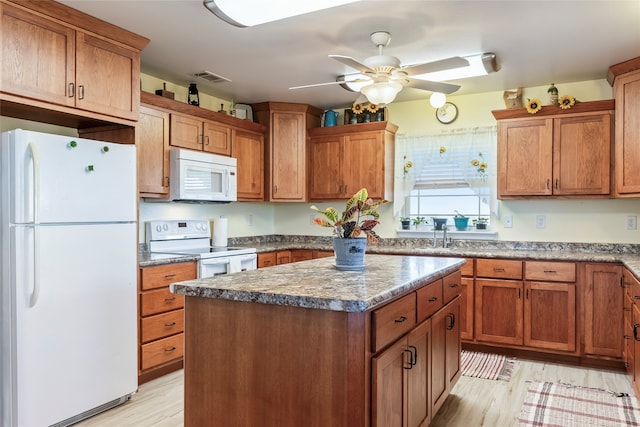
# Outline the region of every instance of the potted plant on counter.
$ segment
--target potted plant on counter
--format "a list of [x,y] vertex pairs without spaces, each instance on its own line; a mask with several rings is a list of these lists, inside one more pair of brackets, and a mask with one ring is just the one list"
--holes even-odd
[[456,210],[455,212],[454,221],[455,226],[458,231],[462,231],[466,230],[468,226],[469,218],[461,214]]
[[478,219],[474,219],[472,222],[472,223],[476,228],[478,230],[484,230],[487,228],[488,218],[480,217]]
[[[364,257],[367,242],[377,244],[381,238],[372,230],[379,223],[379,216],[378,207],[388,202],[387,200],[381,200],[375,201],[368,197],[368,191],[363,187],[347,201],[343,212],[339,214],[338,210],[332,207],[323,210],[311,205],[311,209],[323,215],[325,218],[316,218],[312,221],[320,226],[333,228],[334,237],[333,241],[336,260],[336,268],[343,270],[364,270]],[[363,233],[366,237],[360,237]]]
[[402,230],[408,230],[410,229],[411,221],[409,217],[400,217],[400,219]]
[[416,231],[421,225],[422,224],[426,224],[427,222],[425,217],[421,217],[419,216],[413,219],[413,226],[414,224]]

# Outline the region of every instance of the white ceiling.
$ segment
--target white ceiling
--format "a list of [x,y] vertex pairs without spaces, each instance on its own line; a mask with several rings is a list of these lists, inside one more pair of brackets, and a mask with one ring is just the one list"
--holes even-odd
[[[598,0],[550,1],[528,0],[477,1],[434,0],[386,1],[370,0],[248,28],[238,28],[221,21],[204,7],[201,0],[60,0],[65,4],[146,37],[152,40],[142,53],[142,72],[180,84],[196,81],[200,91],[242,103],[273,101],[309,103],[321,108],[339,107],[351,104],[358,95],[335,86],[296,90],[288,90],[292,86],[334,81],[338,75],[352,73],[351,69],[326,56],[330,54],[346,55],[361,60],[378,53],[369,38],[371,32],[383,30],[393,34],[385,53],[399,58],[406,65],[485,52],[495,52],[501,70],[491,75],[455,81],[463,86],[456,95],[529,87],[605,78],[609,66],[640,55],[640,0]],[[195,78],[193,73],[207,70],[233,80],[225,83],[211,83]],[[405,87],[396,101],[427,98],[430,92]]]

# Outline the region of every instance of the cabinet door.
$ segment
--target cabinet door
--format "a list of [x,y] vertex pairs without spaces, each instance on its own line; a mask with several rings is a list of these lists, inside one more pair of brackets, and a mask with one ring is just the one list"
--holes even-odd
[[146,197],[168,197],[169,191],[169,113],[153,109],[145,106],[140,106],[140,119],[137,124],[137,131],[139,138],[137,146],[138,180],[138,190]]
[[584,317],[584,329],[585,353],[589,354],[616,357],[622,357],[623,334],[623,288],[621,288],[622,266],[610,264],[587,264],[585,268]]
[[304,201],[306,196],[306,142],[305,113],[299,112],[285,112],[273,111],[271,115],[271,135],[270,142],[271,146],[270,171],[271,180],[270,191],[270,200],[297,201]]
[[633,349],[634,357],[632,366],[633,372],[633,384],[637,394],[640,390],[640,308],[638,304],[634,304],[633,309]]
[[623,196],[640,196],[640,69],[615,78],[615,87],[616,110],[615,119],[615,186],[617,194]]
[[344,141],[344,161],[343,166],[344,182],[343,195],[350,196],[354,194],[362,188],[367,188],[369,197],[376,199],[384,198],[384,180],[385,174],[384,155],[385,153],[383,136],[381,132],[366,132],[346,135]]
[[427,426],[432,418],[431,409],[431,400],[429,394],[429,386],[431,379],[431,362],[430,358],[431,348],[431,321],[428,320],[422,323],[409,333],[407,340],[408,347],[411,353],[409,356],[412,363],[410,368],[407,372],[407,414],[406,418],[408,427],[416,427]]
[[551,195],[552,166],[553,124],[553,119],[528,119],[502,122],[498,124],[498,196]]
[[227,126],[204,120],[203,125],[203,150],[207,152],[228,156],[231,154],[231,128]]
[[276,264],[278,265],[283,264],[287,264],[292,262],[292,252],[288,250],[284,251],[277,251],[276,256]]
[[170,146],[194,150],[201,151],[203,146],[202,137],[203,121],[194,117],[172,113],[170,117]]
[[577,117],[561,117],[554,119],[554,149],[553,162],[554,172],[553,193],[557,195],[574,195],[578,194],[605,195],[610,193],[611,159],[611,115],[607,113]]
[[533,347],[565,351],[576,351],[576,316],[575,285],[562,283],[536,282],[525,282],[524,327],[524,345]]
[[410,359],[411,352],[407,347],[407,340],[404,338],[397,341],[390,347],[372,359],[372,426],[379,427],[404,427],[404,415],[407,409],[406,392],[406,371],[411,368]]
[[475,334],[476,340],[497,343],[523,345],[523,302],[522,297],[523,281],[476,279],[475,288]]
[[432,405],[432,414],[436,413],[442,405],[453,387],[461,375],[460,362],[461,343],[460,338],[460,296],[456,298],[440,310],[431,318],[432,326],[432,342],[431,361],[432,389],[431,393]]
[[257,256],[257,268],[263,268],[273,266],[277,264],[277,259],[276,252],[268,252],[266,253],[259,253]]
[[310,143],[310,198],[313,200],[331,200],[340,199],[345,197],[344,186],[342,177],[343,161],[343,137],[339,136],[328,136],[324,137],[311,138]]
[[446,357],[447,389],[449,393],[462,374],[461,373],[460,355],[461,353],[461,340],[460,331],[461,323],[460,319],[461,299],[462,298],[458,297],[446,305],[444,309],[446,313],[445,317]]
[[462,289],[460,301],[460,329],[461,339],[468,340],[473,340],[474,312],[473,301],[474,303],[474,278],[464,277],[461,280]]
[[75,82],[75,30],[51,20],[2,3],[0,7],[2,11],[2,46],[0,63],[2,68],[1,83],[1,91],[71,107],[76,104],[71,87]]
[[79,31],[76,34],[76,107],[91,111],[134,120],[138,120],[140,95],[140,60],[138,52]]
[[264,200],[264,137],[260,134],[244,131],[237,129],[232,129],[232,146],[231,155],[237,159],[238,188],[237,189],[238,200],[248,200],[252,201],[259,200]]

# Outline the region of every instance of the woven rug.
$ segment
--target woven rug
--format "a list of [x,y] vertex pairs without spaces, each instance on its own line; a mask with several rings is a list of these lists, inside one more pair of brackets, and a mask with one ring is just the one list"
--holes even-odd
[[596,426],[640,426],[640,408],[634,396],[630,396],[626,393],[616,393],[598,389],[548,382],[542,382],[532,381],[527,393],[518,421],[520,426],[571,427]]
[[468,351],[463,350],[461,353],[461,363],[462,375],[469,377],[494,380],[510,381],[515,363],[515,359],[506,357],[502,355]]

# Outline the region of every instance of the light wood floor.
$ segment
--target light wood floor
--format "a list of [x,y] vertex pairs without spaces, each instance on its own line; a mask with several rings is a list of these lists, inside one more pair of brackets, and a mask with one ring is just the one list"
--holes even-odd
[[[527,382],[532,380],[561,382],[633,394],[632,387],[626,373],[577,367],[518,359],[510,382],[504,382],[462,377],[432,422],[431,427],[517,426],[517,419],[528,388]],[[94,426],[99,427],[134,427],[178,427],[183,425],[183,371],[173,373],[141,385],[137,394],[127,403],[76,425],[80,427]]]

